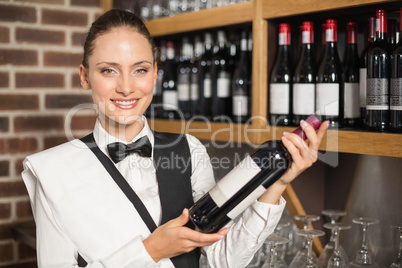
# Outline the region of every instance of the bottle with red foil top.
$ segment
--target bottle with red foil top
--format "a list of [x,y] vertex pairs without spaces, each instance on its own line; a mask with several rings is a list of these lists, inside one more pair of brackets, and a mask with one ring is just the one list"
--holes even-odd
[[359,91],[360,97],[359,101],[360,105],[360,121],[359,126],[363,128],[366,128],[366,103],[367,81],[367,55],[369,47],[375,40],[375,17],[371,17],[369,18],[368,29],[368,42],[366,46],[363,50],[360,57],[360,61],[359,84]]
[[329,18],[326,22],[326,45],[324,55],[317,73],[316,96],[316,115],[323,121],[328,119],[330,123],[329,128],[337,128],[341,126],[343,115],[343,90],[342,67],[337,48],[337,21]]
[[387,40],[387,16],[385,10],[376,10],[376,40],[370,47],[368,51],[367,62],[368,65],[367,70],[367,87],[366,98],[367,106],[366,104],[367,114],[366,121],[368,129],[374,131],[385,131],[389,130],[390,119],[389,116],[389,97],[391,70],[391,57],[392,49]]
[[313,46],[314,42],[314,36],[313,23],[309,21],[304,21],[301,26],[302,32],[301,36],[302,42],[302,48],[298,62],[295,71],[293,89],[293,125],[299,125],[300,121],[307,119],[310,114],[314,114],[315,110],[315,93],[316,71],[316,65]]
[[344,126],[356,127],[358,124],[360,116],[359,93],[359,72],[360,62],[358,53],[357,42],[357,24],[354,22],[348,22],[346,27],[347,33],[347,41],[344,62],[344,105]]
[[[232,170],[224,177],[206,194],[189,209],[190,213],[190,218],[199,231],[210,233],[216,232],[224,226],[231,220],[235,219],[239,215],[265,192],[267,188],[277,181],[288,169],[291,165],[292,161],[290,154],[283,144],[281,140],[273,140],[262,143],[256,150],[246,157]],[[306,120],[313,128],[317,130],[321,124],[315,116],[311,116]],[[306,139],[305,134],[299,126],[293,133],[299,135],[302,139]]]
[[269,104],[270,124],[275,125],[290,125],[292,121],[291,119],[292,111],[291,112],[292,88],[293,73],[290,55],[290,25],[286,23],[281,23],[279,26],[278,47],[278,51],[271,75],[271,79],[269,89]]
[[[392,56],[392,69],[391,84],[390,105],[390,109],[391,131],[396,132],[402,132],[402,38],[394,48]],[[400,28],[402,32],[402,9],[401,7],[400,12],[401,21],[400,19]]]

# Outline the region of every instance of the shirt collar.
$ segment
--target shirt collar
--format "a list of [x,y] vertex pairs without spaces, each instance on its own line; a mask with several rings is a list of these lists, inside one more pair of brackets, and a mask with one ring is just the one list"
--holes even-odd
[[[135,136],[133,140],[129,142],[120,139],[109,134],[102,126],[100,122],[99,117],[96,121],[95,126],[93,132],[94,138],[97,145],[101,150],[103,152],[107,155],[109,155],[107,149],[107,145],[113,142],[120,142],[126,144],[133,142],[144,136],[148,136],[148,138],[152,146],[153,149],[154,147],[154,136],[148,124],[147,120],[145,116],[142,116],[143,126],[144,124],[143,128],[137,136]],[[153,151],[152,154],[153,156]]]

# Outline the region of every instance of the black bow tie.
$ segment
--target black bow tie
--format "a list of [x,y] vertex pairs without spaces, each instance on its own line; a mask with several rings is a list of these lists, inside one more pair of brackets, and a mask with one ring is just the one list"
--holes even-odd
[[115,142],[108,145],[107,146],[109,153],[110,156],[115,163],[117,163],[121,161],[128,155],[134,153],[136,153],[141,156],[146,157],[151,157],[152,150],[152,146],[147,136],[145,136],[130,144],[124,144],[119,142]]

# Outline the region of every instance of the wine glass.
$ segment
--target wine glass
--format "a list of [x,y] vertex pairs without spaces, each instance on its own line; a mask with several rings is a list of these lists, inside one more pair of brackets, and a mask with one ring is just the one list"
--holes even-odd
[[325,235],[325,232],[320,230],[310,229],[302,229],[296,231],[296,234],[305,237],[306,242],[308,251],[307,258],[304,262],[303,264],[303,262],[299,264],[298,268],[318,268],[318,266],[315,261],[314,263],[312,246],[313,242],[313,238],[316,237]]
[[287,266],[285,262],[277,250],[279,245],[284,245],[289,242],[289,239],[282,237],[274,235],[270,235],[265,241],[266,247],[269,252],[268,254],[269,256],[265,261],[261,268],[287,268]]
[[361,267],[370,268],[379,268],[379,265],[372,260],[372,255],[368,248],[367,241],[367,232],[368,226],[379,223],[380,222],[376,219],[365,217],[360,217],[352,220],[352,222],[356,224],[360,224],[362,227],[362,243],[361,247],[356,253],[354,256],[354,260],[350,263],[350,267],[353,268],[363,268]]
[[324,267],[329,268],[348,268],[348,261],[347,257],[343,256],[342,255],[340,251],[339,236],[339,232],[342,230],[350,229],[351,227],[352,226],[346,224],[340,223],[325,223],[324,227],[332,230],[334,235],[334,250],[332,254],[329,258],[327,266]]
[[395,227],[398,231],[399,239],[399,250],[397,258],[391,265],[389,268],[402,268],[402,225],[398,226],[393,226],[394,229]]
[[[335,240],[336,238],[334,233],[336,229],[332,228],[335,227],[334,223],[338,222],[339,218],[346,215],[345,211],[331,209],[327,209],[327,210],[322,211],[322,214],[326,216],[330,219],[331,224],[327,225],[324,225],[324,228],[330,228],[331,230],[331,236],[329,241],[324,247],[324,249],[320,255],[318,259],[318,264],[320,268],[326,268],[329,260],[334,251],[335,245]],[[348,257],[343,247],[340,244],[339,249],[339,251],[342,258],[347,263],[349,262]]]
[[[303,245],[302,247],[296,254],[289,266],[289,268],[300,268],[300,266],[306,262],[308,254],[308,247],[306,239],[304,239]],[[314,215],[295,215],[295,220],[301,221],[303,224],[303,230],[308,230],[312,222],[320,220],[320,216]],[[317,257],[315,253],[314,252],[312,254],[313,262],[317,264]]]

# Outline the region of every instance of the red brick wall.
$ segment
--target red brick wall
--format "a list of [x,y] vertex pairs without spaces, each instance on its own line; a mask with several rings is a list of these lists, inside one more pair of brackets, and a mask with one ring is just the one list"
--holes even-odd
[[[0,7],[0,267],[35,267],[35,252],[27,246],[13,239],[12,226],[19,223],[33,220],[28,196],[21,178],[22,162],[25,156],[59,144],[67,140],[65,125],[66,116],[72,107],[81,103],[90,102],[90,93],[80,88],[78,77],[78,67],[82,59],[82,44],[85,33],[92,22],[101,12],[101,0],[0,0]],[[82,136],[89,132],[94,122],[94,113],[88,109],[78,113],[73,119],[71,125],[75,137]]]

